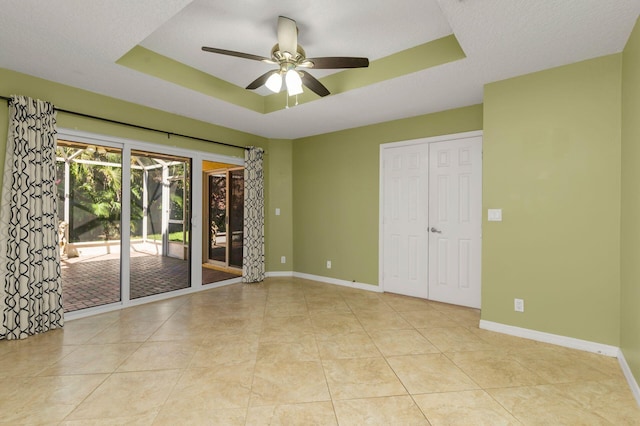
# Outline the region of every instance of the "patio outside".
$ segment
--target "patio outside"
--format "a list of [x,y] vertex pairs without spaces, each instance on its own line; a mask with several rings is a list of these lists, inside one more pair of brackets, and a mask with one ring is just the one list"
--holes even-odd
[[[82,309],[113,303],[120,302],[120,253],[102,254],[92,254],[87,253],[83,256],[71,258],[62,257],[61,268],[65,311],[70,312]],[[184,260],[142,252],[132,252],[130,257],[131,269],[139,272],[130,277],[131,299],[177,290],[188,286],[184,279],[188,274],[188,262]],[[238,275],[205,267],[202,267],[202,284],[208,284],[239,277]]]

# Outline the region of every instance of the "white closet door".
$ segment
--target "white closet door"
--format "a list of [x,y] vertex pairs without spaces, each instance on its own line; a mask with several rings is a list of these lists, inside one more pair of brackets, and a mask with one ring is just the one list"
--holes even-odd
[[428,299],[471,307],[480,308],[481,288],[480,282],[481,272],[482,164],[482,137],[462,139],[431,143],[429,147],[429,283]]
[[384,291],[425,298],[428,296],[428,243],[429,235],[427,231],[428,219],[428,144],[417,144],[383,149],[383,177],[382,181],[383,189],[383,226],[383,252],[381,258],[383,274],[383,283]]
[[482,136],[477,134],[467,135],[452,135],[450,139],[441,137],[385,146],[381,150],[381,223],[380,274],[383,291],[478,308],[481,304],[481,240],[482,198]]

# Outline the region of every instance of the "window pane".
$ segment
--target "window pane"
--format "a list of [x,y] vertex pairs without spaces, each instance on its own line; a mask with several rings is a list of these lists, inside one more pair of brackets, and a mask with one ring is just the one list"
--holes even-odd
[[229,212],[230,243],[229,258],[229,265],[242,268],[243,252],[244,201],[244,170],[232,170],[230,173],[230,183],[229,187],[230,193],[229,201],[230,205]]
[[130,222],[132,227],[131,238],[130,298],[134,299],[190,287],[190,254],[189,221],[184,219],[190,217],[189,207],[190,187],[190,159],[140,151],[132,151],[131,195],[132,203]]
[[209,259],[221,262],[226,262],[226,172],[209,175],[209,215],[210,227],[209,231],[210,235],[209,244]]
[[[120,241],[122,181],[121,149],[59,140],[57,149],[58,213],[60,219],[61,265],[64,306],[67,312],[121,301],[120,286]],[[65,195],[65,188],[69,191]]]

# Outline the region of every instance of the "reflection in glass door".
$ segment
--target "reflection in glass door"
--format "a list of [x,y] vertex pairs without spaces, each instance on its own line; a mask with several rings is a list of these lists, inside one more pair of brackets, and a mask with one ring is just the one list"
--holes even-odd
[[227,175],[226,171],[213,172],[208,176],[209,212],[209,234],[208,243],[209,253],[208,257],[210,261],[226,263],[226,245],[227,206]]
[[240,168],[211,171],[207,173],[206,182],[208,231],[207,244],[208,251],[207,262],[228,269],[242,269],[243,249],[244,191],[244,169]]
[[243,254],[243,240],[244,218],[244,169],[229,170],[228,176],[229,184],[229,205],[228,203],[229,231],[230,237],[228,243],[228,265],[237,268],[242,268]]
[[130,253],[130,299],[133,299],[190,287],[190,228],[189,224],[190,210],[190,179],[191,161],[187,158],[156,153],[131,150],[131,211],[130,222],[131,230]]

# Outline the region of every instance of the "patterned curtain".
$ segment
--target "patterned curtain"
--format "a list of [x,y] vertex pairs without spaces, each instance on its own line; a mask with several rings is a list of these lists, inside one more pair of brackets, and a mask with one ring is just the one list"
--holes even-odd
[[55,180],[56,118],[54,107],[49,103],[24,97],[13,96],[9,105],[9,124],[0,208],[0,310],[2,314],[0,329],[0,339],[20,339],[63,326],[62,288],[58,242],[56,200],[57,193]]
[[244,226],[243,249],[243,283],[253,283],[262,281],[265,277],[264,250],[264,193],[263,170],[263,157],[264,151],[260,148],[251,147],[245,150],[244,189]]

